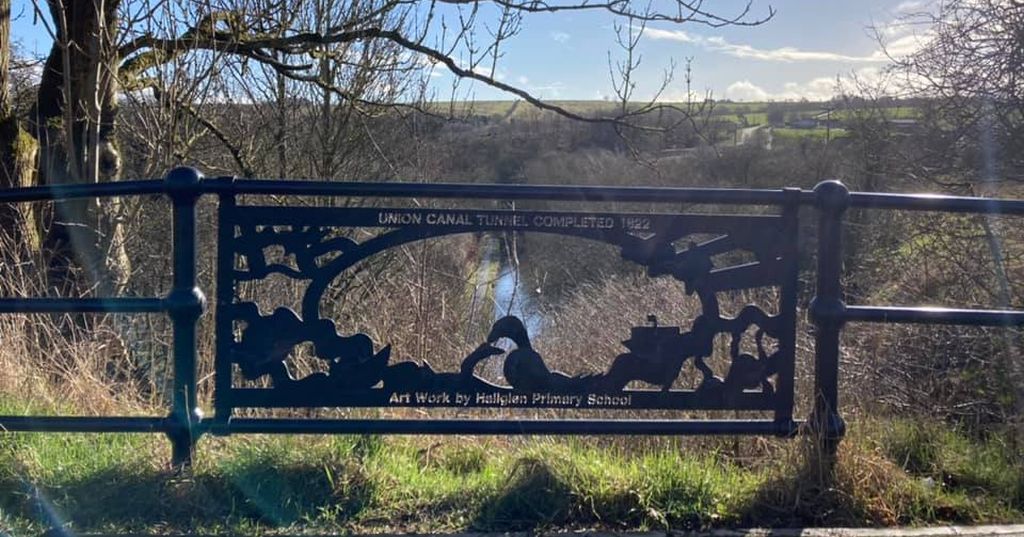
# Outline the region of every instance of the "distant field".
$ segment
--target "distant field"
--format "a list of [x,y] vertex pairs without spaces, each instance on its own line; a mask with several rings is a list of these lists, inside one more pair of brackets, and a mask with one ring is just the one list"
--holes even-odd
[[754,126],[768,123],[766,112],[752,112],[730,113],[720,113],[716,106],[714,117],[718,119],[731,122],[741,126]]
[[[456,110],[474,115],[498,117],[503,117],[512,112],[514,118],[537,112],[537,108],[523,101],[474,101],[476,102],[456,103]],[[765,111],[769,103],[714,103],[713,112],[715,116],[723,115],[735,121],[737,116],[741,114],[746,115],[749,121],[753,121],[752,117],[759,118],[762,123],[765,119]],[[546,102],[566,109],[571,112],[580,114],[613,113],[619,105],[613,102],[596,100],[555,100]],[[433,107],[440,111],[448,111],[449,103],[434,103]],[[683,108],[688,104],[684,102],[665,102],[661,104],[676,106]],[[818,104],[808,103],[809,107],[816,111],[822,107]],[[643,106],[643,103],[638,103],[634,106]]]
[[[885,114],[888,119],[917,119],[921,117],[921,110],[914,107],[900,106],[885,109]],[[838,120],[843,120],[848,119],[853,115],[853,111],[843,110],[837,110],[832,113],[832,118]]]
[[841,128],[832,128],[830,131],[823,128],[807,129],[785,128],[773,128],[772,131],[774,137],[778,139],[790,139],[811,138],[823,140],[828,136],[832,139],[844,137],[848,135],[848,130]]
[[[477,116],[496,117],[503,117],[512,113],[512,117],[524,117],[530,114],[537,114],[539,109],[523,101],[474,101],[476,102],[455,103],[455,111]],[[603,101],[571,101],[548,101],[552,104],[563,108],[571,112],[579,114],[593,114],[602,112],[609,113],[616,107],[615,103]],[[432,106],[442,111],[446,111],[450,108],[448,103],[436,103]]]
[[[768,111],[771,106],[777,105],[783,108],[786,121],[816,117],[826,112],[826,104],[820,102],[790,103],[749,102],[715,102],[711,111],[715,119],[734,123],[741,126],[754,126],[768,123]],[[494,118],[507,118],[527,119],[543,112],[524,101],[503,100],[499,101],[482,101],[454,103],[455,113]],[[614,114],[618,105],[612,102],[596,100],[553,100],[548,102],[574,113],[584,115]],[[920,117],[920,112],[917,108],[909,106],[897,106],[886,109],[885,114],[892,119],[911,119]],[[833,110],[830,118],[840,121],[851,118],[852,112],[847,110]],[[440,113],[447,113],[452,105],[448,103],[432,103],[431,108]],[[666,102],[662,104],[682,107],[688,106],[683,102]],[[643,106],[639,103],[635,106]]]

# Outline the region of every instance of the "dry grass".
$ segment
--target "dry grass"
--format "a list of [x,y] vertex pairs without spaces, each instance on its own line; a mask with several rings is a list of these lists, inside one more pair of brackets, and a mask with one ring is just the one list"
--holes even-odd
[[[325,531],[571,528],[599,526],[617,529],[751,525],[880,525],[1021,520],[1024,507],[1024,460],[998,432],[984,437],[934,422],[922,433],[910,422],[860,419],[843,445],[833,473],[811,442],[723,439],[647,439],[529,440],[329,438],[204,438],[196,474],[186,480],[165,471],[167,445],[163,438],[110,435],[17,435],[0,450],[0,522],[37,530],[49,523],[37,517],[40,496],[59,506],[77,528],[127,530],[231,530],[316,528]],[[166,323],[162,319],[110,316],[0,315],[0,413],[53,412],[89,415],[157,414],[165,412],[169,367]],[[325,302],[342,333],[367,332],[381,345],[393,344],[396,360],[427,360],[438,370],[451,370],[481,339],[490,320],[475,310],[472,271],[481,256],[475,238],[466,236],[431,245],[414,244],[347,280]],[[687,328],[699,311],[699,303],[671,279],[650,279],[622,267],[596,276],[581,265],[555,301],[540,304],[546,321],[535,343],[552,367],[574,374],[604,370],[632,328],[654,313],[662,324]],[[951,329],[933,342],[926,333],[895,329],[847,332],[844,394],[867,396],[843,407],[847,416],[881,408],[935,408],[942,383],[925,384],[915,372],[982,375],[953,396],[984,396],[998,403],[999,391],[981,392],[993,371],[924,360],[928,353],[959,352],[996,339],[992,333],[970,341],[972,347],[956,345],[965,332]],[[904,255],[892,292],[874,298],[907,299],[938,289],[956,289],[957,273],[928,270],[929,284],[919,284],[921,252],[936,245],[918,237]],[[5,296],[47,295],[37,262],[28,258],[4,265],[0,285]],[[798,409],[806,416],[811,364],[810,330],[802,323],[798,331]],[[269,308],[297,303],[302,288],[280,280],[248,296]],[[200,385],[206,407],[212,394],[212,316],[208,315],[202,331]],[[770,292],[723,297],[723,311],[734,312],[746,302],[769,303],[776,298]],[[298,376],[317,366],[316,358],[298,353],[291,361]],[[729,344],[723,339],[711,364],[723,373]],[[678,386],[693,387],[697,375],[688,365]],[[894,373],[904,375],[902,382],[882,382]],[[903,386],[932,389],[901,392]],[[902,359],[892,366],[894,348]],[[483,410],[475,415],[506,416]],[[950,293],[958,301],[969,295]]]
[[[168,347],[152,328],[161,325],[147,315],[131,319],[122,315],[22,314],[0,314],[0,394],[17,394],[25,402],[85,415],[138,413],[161,405],[160,392],[167,379],[166,354]],[[0,295],[16,297],[52,296],[42,279],[41,261],[36,257],[5,260],[0,271]],[[153,338],[145,345],[138,344],[130,339],[147,329]]]

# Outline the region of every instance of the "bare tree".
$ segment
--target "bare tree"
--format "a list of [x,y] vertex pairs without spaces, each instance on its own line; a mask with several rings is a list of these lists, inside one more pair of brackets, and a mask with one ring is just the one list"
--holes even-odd
[[[897,22],[897,27],[924,29],[917,32],[918,48],[912,54],[892,57],[895,63],[889,70],[891,74],[901,76],[903,85],[910,95],[924,97],[927,114],[924,118],[932,122],[942,136],[931,144],[935,151],[934,163],[957,168],[958,172],[969,171],[979,180],[1021,180],[1024,167],[1024,51],[1024,4],[1018,1],[996,0],[942,0],[932,10],[909,15]],[[932,175],[940,175],[944,170],[937,166]],[[886,39],[879,33],[882,44],[886,46]]]
[[[542,109],[579,121],[628,127],[638,115],[673,107],[652,102],[640,107],[624,107],[609,117],[593,117],[573,112],[543,100],[495,75],[505,47],[531,15],[578,12],[603,12],[631,27],[655,21],[664,24],[757,25],[774,15],[771,7],[756,15],[749,4],[730,14],[713,13],[702,1],[676,0],[638,6],[629,1],[409,0],[213,0],[202,2],[171,0],[132,2],[105,0],[36,0],[34,7],[53,37],[32,115],[30,131],[39,143],[38,173],[31,181],[40,184],[117,180],[123,166],[114,137],[120,94],[145,99],[171,110],[174,129],[193,129],[212,134],[230,151],[240,173],[253,175],[245,140],[226,133],[203,103],[230,101],[249,89],[247,77],[256,71],[271,75],[278,112],[286,107],[288,89],[300,85],[317,89],[324,112],[320,117],[323,138],[328,140],[339,124],[423,103],[426,74],[435,69],[448,69],[455,79],[489,85]],[[66,203],[49,222],[47,245],[55,251],[55,278],[66,281],[71,266],[83,267],[97,293],[117,292],[129,272],[118,227],[119,207],[100,209],[93,203]],[[171,160],[188,155],[187,148],[193,139],[171,130],[171,148],[150,147],[150,152]],[[318,175],[333,176],[338,169],[330,153],[324,150]],[[202,82],[233,71],[247,82],[220,77],[217,83]],[[205,88],[205,101],[196,99],[199,88]],[[279,151],[288,154],[279,134]],[[288,123],[279,112],[278,127]]]
[[[903,173],[914,179],[958,193],[975,194],[993,194],[1024,179],[1024,14],[1024,3],[1017,0],[943,0],[924,11],[908,15],[897,22],[896,28],[914,29],[917,41],[914,52],[903,56],[893,55],[894,64],[887,74],[899,77],[903,90],[919,100],[923,126],[919,142],[912,147],[904,147]],[[1010,307],[1014,301],[1003,240],[1011,230],[997,215],[985,215],[977,220],[990,257],[989,261],[972,264],[970,269],[991,272],[980,282],[1000,308]],[[1006,336],[997,338],[997,378],[1012,399],[1012,414],[1019,417],[1024,409],[1024,371],[1020,359],[1024,337],[1008,328]],[[885,46],[884,32],[878,32],[879,39]]]
[[[19,121],[14,106],[12,71],[12,51],[10,39],[11,17],[11,0],[0,0],[0,188],[7,188],[31,185],[34,177],[33,173],[36,145]],[[31,218],[26,212],[14,206],[0,207],[0,230],[6,231],[11,237],[11,244],[25,244],[26,240],[33,237],[28,228]]]

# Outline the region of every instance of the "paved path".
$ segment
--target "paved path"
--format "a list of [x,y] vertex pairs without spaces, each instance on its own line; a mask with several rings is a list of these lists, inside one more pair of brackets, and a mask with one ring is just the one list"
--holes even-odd
[[[913,528],[818,528],[714,530],[705,532],[666,532],[662,531],[648,532],[608,532],[604,531],[556,532],[535,533],[525,532],[493,533],[470,533],[407,535],[401,537],[1024,537],[1024,524],[1012,525],[968,526],[944,526]],[[384,535],[374,537],[396,537]]]
[[763,139],[764,143],[764,147],[767,151],[772,149],[773,134],[770,126],[762,124],[750,127],[739,129],[736,141],[736,145],[742,145],[747,144],[754,140],[760,130],[764,130],[765,134]]
[[[367,537],[1024,537],[1024,524],[1011,525],[967,526],[942,526],[915,528],[813,528],[714,530],[705,532],[671,531],[633,532],[583,531],[571,532],[509,532],[505,533],[491,532],[441,533],[419,534],[375,534]],[[82,534],[76,537],[131,537],[123,534]],[[67,535],[60,532],[56,533],[51,530],[40,537],[63,537]],[[337,537],[311,534],[303,537]],[[177,537],[202,537],[197,535],[180,535]],[[360,537],[358,533],[349,537]],[[174,537],[173,533],[164,537]]]
[[[1024,537],[1024,524],[1014,525],[967,526],[944,526],[913,528],[830,528],[717,530],[701,534],[711,537]],[[682,537],[696,534],[681,532],[672,534],[661,534],[667,537]]]

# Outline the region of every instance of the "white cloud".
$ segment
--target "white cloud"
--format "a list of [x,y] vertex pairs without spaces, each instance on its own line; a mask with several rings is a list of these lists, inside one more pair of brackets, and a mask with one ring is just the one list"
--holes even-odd
[[725,91],[725,98],[736,101],[765,101],[769,99],[769,95],[767,91],[748,80],[733,82]]
[[920,11],[928,4],[923,0],[906,0],[897,5],[894,9],[895,12],[903,14]]
[[669,30],[654,28],[646,28],[644,36],[656,40],[666,40],[697,45],[705,49],[739,58],[750,59],[773,62],[834,62],[857,63],[887,63],[890,56],[896,57],[912,53],[920,48],[927,35],[904,35],[895,38],[885,46],[888,55],[881,50],[877,50],[867,55],[851,55],[828,51],[804,50],[794,47],[760,48],[747,44],[733,43],[720,36],[708,37],[679,30]]
[[529,80],[528,77],[524,76],[520,76],[516,78],[518,85],[522,85],[524,86],[529,84]]
[[784,85],[783,91],[780,97],[792,100],[806,99],[812,101],[822,101],[830,99],[838,93],[837,81],[837,77],[818,77],[804,83],[789,82]]
[[815,77],[803,82],[786,82],[779,91],[770,91],[748,80],[738,80],[729,85],[724,92],[724,98],[736,101],[793,101],[804,99],[811,101],[823,101],[828,100],[844,92],[866,89],[879,94],[899,94],[905,86],[903,82],[887,77],[884,70],[877,67],[872,66],[858,69],[845,75]]
[[919,14],[927,11],[935,6],[922,1],[911,1],[900,4],[896,9],[897,14],[892,20],[869,27],[880,44],[880,48],[874,54],[877,58],[896,58],[905,57],[916,53],[926,46],[937,35],[928,16]]
[[499,66],[493,72],[490,65],[486,66],[478,64],[471,67],[471,71],[478,75],[492,78],[499,81],[503,81],[507,78],[507,74],[506,70]]
[[555,41],[563,44],[568,42],[571,38],[570,34],[564,32],[558,31],[554,31],[556,32],[551,32],[550,37]]
[[667,30],[649,27],[644,30],[644,35],[649,38],[657,40],[671,40],[686,43],[698,43],[703,42],[703,36],[693,35],[681,30]]
[[912,34],[900,36],[884,43],[884,52],[879,50],[876,54],[881,55],[888,54],[889,56],[896,57],[908,56],[917,52],[935,35],[931,31],[918,34]]
[[739,58],[749,58],[767,61],[788,62],[823,61],[856,62],[877,62],[886,60],[873,54],[869,56],[853,56],[824,51],[806,51],[791,47],[783,47],[772,49],[761,49],[745,44],[733,44],[720,37],[712,37],[707,39],[711,49]]
[[923,49],[936,34],[930,30],[924,32],[907,34],[905,31],[897,30],[882,33],[882,49],[875,53],[880,57],[898,57],[907,56]]
[[837,79],[830,77],[818,77],[802,83],[794,82],[786,82],[781,91],[771,92],[747,80],[737,81],[728,86],[725,92],[725,97],[735,101],[793,101],[803,99],[814,101],[822,101],[830,99],[837,94]]

